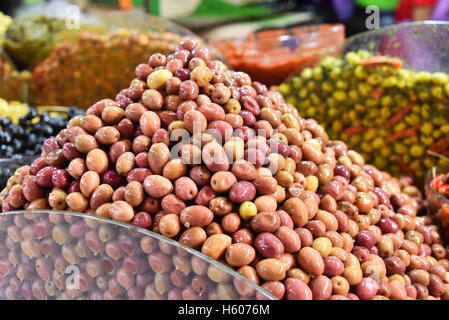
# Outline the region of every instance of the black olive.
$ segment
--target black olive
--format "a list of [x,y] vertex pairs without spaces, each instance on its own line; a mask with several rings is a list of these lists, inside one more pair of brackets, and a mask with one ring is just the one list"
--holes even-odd
[[44,126],[40,123],[36,123],[32,128],[31,132],[32,132],[39,136],[42,130],[42,126]]
[[43,123],[48,123],[50,121],[50,117],[48,113],[45,111],[41,113],[40,116],[40,122]]
[[27,148],[24,152],[25,155],[27,156],[31,156],[35,155],[35,154],[34,150],[28,149]]
[[35,133],[30,133],[28,136],[26,141],[28,146],[34,146],[37,142],[37,137]]
[[51,123],[50,125],[55,129],[60,129],[64,128],[66,123],[64,118],[60,115],[56,115],[55,117],[51,118]]
[[44,137],[48,137],[52,136],[54,132],[53,128],[49,125],[48,124],[44,124],[42,127],[42,128],[41,132]]
[[7,145],[3,145],[0,147],[5,147],[4,149],[2,148],[3,152],[4,152],[3,154],[4,156],[9,158],[10,157],[14,154],[14,151],[12,146],[9,145],[5,146]]
[[29,109],[28,109],[26,117],[28,120],[32,120],[34,118],[38,115],[37,110],[35,108],[31,108]]
[[12,139],[11,136],[9,132],[3,131],[4,132],[0,132],[0,143],[5,144],[10,144]]
[[20,116],[19,119],[19,125],[23,127],[24,129],[28,127],[30,125],[30,121],[25,117],[27,116]]
[[12,140],[12,146],[14,150],[15,153],[19,153],[21,151],[23,144],[22,140],[16,138]]
[[36,154],[40,154],[42,152],[43,148],[42,144],[37,144],[34,149],[34,153]]
[[0,120],[0,126],[5,129],[7,127],[12,123],[11,119],[8,117],[2,117]]

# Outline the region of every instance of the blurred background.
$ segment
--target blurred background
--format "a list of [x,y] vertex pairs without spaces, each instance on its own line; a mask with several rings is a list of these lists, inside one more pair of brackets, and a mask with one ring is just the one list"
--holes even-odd
[[279,0],[111,0],[75,0],[71,1],[57,0],[2,0],[0,4],[0,11],[15,17],[33,13],[44,13],[64,16],[67,3],[78,5],[83,11],[118,9],[136,11],[141,11],[173,20],[206,38],[213,38],[223,33],[231,37],[242,36],[243,31],[254,31],[262,28],[279,27],[288,27],[314,23],[344,23],[347,36],[367,30],[365,22],[369,14],[365,9],[371,6],[377,6],[379,10],[380,27],[406,21],[437,20],[449,20],[449,1],[445,0]]

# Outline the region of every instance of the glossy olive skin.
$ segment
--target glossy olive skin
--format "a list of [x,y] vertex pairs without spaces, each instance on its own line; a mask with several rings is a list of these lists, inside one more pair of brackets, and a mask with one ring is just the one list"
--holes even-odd
[[[447,251],[436,226],[430,225],[430,219],[418,213],[423,197],[409,179],[398,180],[368,164],[362,156],[340,141],[332,141],[322,126],[312,118],[320,98],[309,94],[313,86],[331,89],[333,96],[326,103],[341,103],[347,71],[332,67],[329,72],[334,81],[330,85],[321,81],[324,69],[303,69],[302,75],[313,80],[307,87],[301,83],[292,91],[313,101],[303,116],[274,89],[252,80],[245,72],[233,71],[212,56],[208,49],[194,39],[184,39],[171,54],[155,53],[136,68],[136,78],[113,99],[104,99],[91,106],[85,116],[74,117],[63,131],[45,141],[40,158],[16,171],[0,196],[1,211],[49,209],[74,211],[131,224],[134,228],[143,228],[178,242],[230,267],[279,298],[311,300],[449,299]],[[260,292],[183,249],[147,236],[141,239],[113,233],[97,221],[87,223],[89,231],[75,223],[67,230],[61,226],[62,220],[52,214],[49,223],[34,224],[34,214],[0,224],[0,232],[5,231],[9,239],[0,248],[0,270],[4,278],[5,296],[11,299],[24,292],[40,298],[57,286],[59,298],[85,298],[82,292],[60,289],[65,262],[87,268],[89,279],[81,273],[83,292],[90,292],[89,298],[117,299],[126,297],[134,299],[249,299],[263,296]],[[388,97],[373,98],[392,78],[379,79],[373,75],[365,80],[371,85],[350,93],[348,101],[361,94],[380,104],[382,117],[390,113]],[[357,59],[349,53],[348,60],[357,64],[357,75],[350,80],[360,83],[373,60]],[[443,75],[433,74],[431,96],[439,95],[440,85]],[[29,283],[27,279],[28,265],[36,266],[41,280]],[[365,131],[367,141],[360,141],[364,149],[379,138]],[[403,116],[405,123],[413,122],[416,107]],[[436,142],[447,128],[432,133]],[[154,275],[144,274],[147,267],[155,271]],[[392,67],[388,63],[381,63],[385,71]],[[51,269],[53,255],[57,270]],[[401,122],[393,126],[400,132]],[[164,35],[156,43],[167,40]],[[48,240],[56,240],[56,248]],[[38,257],[36,264],[28,263]]]

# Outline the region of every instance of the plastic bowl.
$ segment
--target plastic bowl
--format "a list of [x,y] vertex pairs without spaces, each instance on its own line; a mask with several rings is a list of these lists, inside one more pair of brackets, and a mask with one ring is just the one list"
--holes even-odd
[[415,177],[415,183],[424,189],[424,179],[426,172],[436,164],[435,158],[426,153],[430,151],[449,156],[449,60],[449,23],[431,21],[399,24],[363,33],[346,39],[343,59],[327,59],[314,70],[308,70],[299,77],[292,78],[288,84],[279,87],[287,102],[296,106],[303,117],[313,118],[323,125],[331,140],[343,140],[351,148],[361,153],[367,162],[398,177],[402,175]]
[[15,211],[0,215],[0,299],[21,300],[87,299],[92,300],[139,300],[143,299],[160,300],[260,300],[276,299],[272,295],[233,270],[195,250],[153,232],[127,224],[85,214],[60,211]]
[[259,81],[268,85],[276,85],[281,83],[288,77],[296,74],[306,67],[311,67],[317,64],[325,55],[336,55],[340,54],[345,37],[344,32],[344,26],[340,24],[332,25],[323,24],[284,29],[279,29],[262,31],[255,34],[250,34],[245,40],[231,39],[219,39],[211,41],[211,45],[217,49],[223,56],[233,69],[245,72],[251,76],[253,80]]
[[449,199],[436,192],[436,190],[431,187],[431,181],[435,176],[449,172],[449,163],[442,163],[430,169],[425,178],[425,191],[428,204],[428,214],[434,221],[443,231],[446,241],[449,240]]
[[404,23],[388,26],[383,28],[362,33],[346,39],[344,53],[363,49],[377,54],[398,57],[404,62],[404,67],[418,71],[441,72],[449,73],[449,43],[447,40],[449,37],[449,22],[435,21],[423,21],[419,22]]

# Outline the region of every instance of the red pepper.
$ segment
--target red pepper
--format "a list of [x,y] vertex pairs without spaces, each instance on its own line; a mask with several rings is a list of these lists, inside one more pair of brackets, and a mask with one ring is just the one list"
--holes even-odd
[[368,67],[374,67],[380,65],[384,65],[388,64],[395,68],[402,68],[403,63],[401,59],[395,57],[389,58],[388,58],[384,56],[373,56],[371,57],[366,59],[359,62],[360,65]]
[[370,94],[370,97],[374,99],[378,99],[382,96],[384,89],[381,87],[376,87],[375,90],[374,88]]
[[403,119],[412,109],[413,107],[413,105],[410,101],[405,107],[398,110],[396,114],[394,114],[391,118],[387,120],[385,124],[387,127],[391,127],[392,126],[396,123]]
[[393,133],[387,135],[386,140],[390,142],[400,139],[406,138],[414,136],[419,128],[420,127],[417,126],[413,127],[407,128],[397,132],[393,132]]
[[449,134],[446,135],[442,137],[427,149],[436,153],[444,154],[447,149],[448,149],[449,145]]
[[432,187],[436,190],[438,190],[443,184],[444,186],[444,183],[441,176],[439,179],[438,177],[434,179],[433,182],[434,186]]
[[445,196],[445,194],[449,193],[449,185],[444,184],[440,186],[437,190],[437,191],[440,195]]
[[343,133],[349,137],[350,137],[356,134],[362,133],[366,131],[367,131],[367,127],[361,126],[351,126],[353,127],[349,127],[344,130]]

